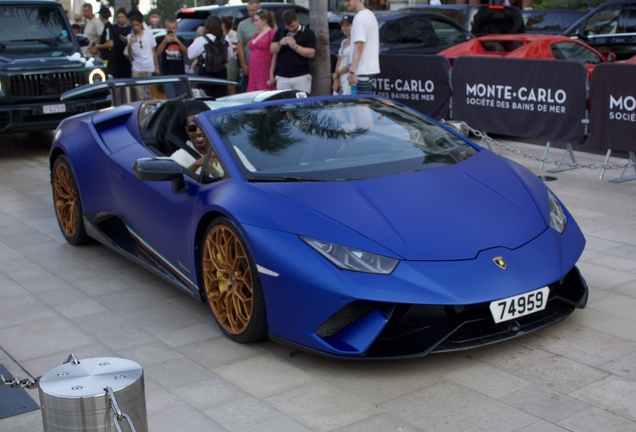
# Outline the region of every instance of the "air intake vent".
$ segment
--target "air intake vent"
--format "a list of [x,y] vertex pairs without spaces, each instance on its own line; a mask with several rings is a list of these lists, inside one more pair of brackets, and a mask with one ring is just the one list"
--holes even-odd
[[18,75],[10,76],[10,92],[12,96],[17,97],[46,96],[59,96],[64,92],[72,89],[79,85],[86,84],[86,78],[84,72],[65,72],[61,73]]
[[323,323],[316,332],[317,335],[323,338],[329,337],[334,335],[343,329],[379,307],[375,303],[360,301],[356,301],[351,303],[339,310]]

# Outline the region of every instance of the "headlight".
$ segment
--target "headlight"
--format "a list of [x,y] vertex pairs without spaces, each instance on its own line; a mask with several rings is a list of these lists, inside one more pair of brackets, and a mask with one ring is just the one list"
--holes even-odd
[[548,190],[548,195],[550,207],[550,227],[557,231],[557,232],[562,233],[567,225],[567,218],[560,204],[552,192]]
[[383,274],[390,274],[398,264],[399,260],[339,245],[332,243],[304,237],[300,236],[301,239],[339,268],[346,270],[368,273]]
[[106,81],[106,76],[104,72],[100,69],[93,69],[90,73],[88,79],[89,83],[92,84],[96,82],[101,82]]

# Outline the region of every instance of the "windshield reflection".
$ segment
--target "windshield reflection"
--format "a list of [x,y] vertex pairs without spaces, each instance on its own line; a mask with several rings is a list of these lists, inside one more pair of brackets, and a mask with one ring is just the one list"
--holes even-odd
[[384,99],[361,98],[300,102],[245,109],[224,114],[212,114],[210,118],[245,177],[252,181],[266,181],[339,180],[360,179],[397,174],[452,165],[475,154],[476,150],[458,137],[413,112]]

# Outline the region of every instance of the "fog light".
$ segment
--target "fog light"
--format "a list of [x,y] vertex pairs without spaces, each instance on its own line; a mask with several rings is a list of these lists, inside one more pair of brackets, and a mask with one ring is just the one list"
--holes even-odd
[[93,69],[90,73],[88,79],[89,83],[92,84],[96,82],[102,82],[106,81],[106,76],[104,72],[100,69]]

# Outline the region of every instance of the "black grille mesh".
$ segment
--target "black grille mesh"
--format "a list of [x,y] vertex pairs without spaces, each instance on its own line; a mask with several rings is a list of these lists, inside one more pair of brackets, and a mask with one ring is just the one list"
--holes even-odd
[[10,91],[12,96],[17,97],[44,96],[57,96],[80,85],[86,84],[86,78],[84,72],[60,72],[62,73],[39,74],[15,75],[10,77]]
[[323,338],[329,337],[334,335],[343,329],[377,308],[378,307],[375,303],[360,301],[356,301],[347,305],[335,313],[320,326],[316,332],[317,335]]

